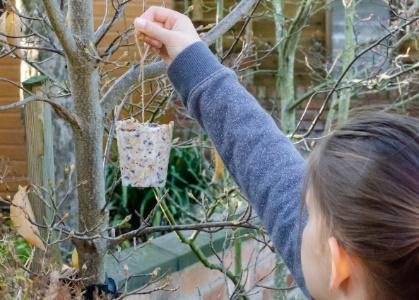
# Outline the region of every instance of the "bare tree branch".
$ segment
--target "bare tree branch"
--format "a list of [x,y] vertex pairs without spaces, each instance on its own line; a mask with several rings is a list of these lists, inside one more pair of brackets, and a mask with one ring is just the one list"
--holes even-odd
[[213,44],[219,37],[223,35],[229,30],[247,14],[258,1],[259,0],[242,0],[240,3],[213,28],[207,33],[205,35],[202,40],[209,45]]
[[14,86],[23,91],[29,93],[27,94],[31,94],[31,92],[23,87],[20,83],[14,81],[7,78],[1,77],[0,76],[0,81],[3,81]]
[[44,5],[49,19],[54,30],[59,40],[63,47],[65,53],[70,57],[74,55],[77,51],[77,46],[74,38],[68,27],[66,26],[64,17],[60,10],[59,6],[57,4],[54,0],[43,0]]
[[419,70],[419,62],[416,62],[415,64],[408,67],[395,73],[385,76],[381,76],[380,80],[389,81],[406,73],[413,72],[417,70]]
[[27,104],[28,103],[36,101],[43,101],[40,96],[34,95],[28,97],[23,100],[19,101],[19,100],[10,104],[0,106],[0,111],[4,111],[13,109],[18,108]]
[[14,50],[20,49],[25,50],[31,50],[46,51],[54,53],[61,55],[63,55],[63,52],[57,49],[49,47],[28,46],[22,46],[13,44],[8,42],[4,42],[0,40],[0,44],[6,45],[10,47],[14,48]]
[[[104,114],[108,114],[120,100],[124,98],[126,91],[130,90],[130,87],[138,83],[140,73],[140,69],[138,65],[135,65],[128,70],[125,74],[120,77],[106,93],[102,98],[101,103]],[[208,45],[214,44],[215,40],[224,34],[246,15],[259,0],[242,0],[231,12],[212,29],[201,39]],[[144,80],[159,76],[166,71],[166,65],[162,60],[148,65],[144,67]]]
[[107,22],[103,22],[96,31],[95,34],[95,45],[97,45],[101,42],[103,38],[112,27],[124,14],[125,9],[128,3],[132,1],[133,0],[126,0],[121,3],[119,3],[111,20]]
[[131,239],[140,235],[155,233],[160,232],[186,231],[195,230],[206,231],[211,230],[216,231],[221,229],[230,228],[239,228],[260,229],[258,226],[251,224],[246,221],[236,222],[238,221],[227,221],[223,222],[210,222],[197,224],[175,225],[154,226],[154,227],[143,226],[135,230],[126,233],[114,238],[109,238],[111,246],[115,246],[125,240]]
[[[307,130],[301,137],[304,138],[310,135],[314,128],[317,123],[320,119],[327,106],[327,105],[333,94],[336,90],[342,81],[345,77],[345,76],[355,63],[357,61],[367,53],[379,45],[384,41],[409,25],[419,20],[419,15],[402,24],[394,29],[360,52],[344,70],[338,79],[333,87],[327,95],[323,102],[318,114],[315,117]],[[291,138],[294,137],[302,122],[300,121],[297,125],[294,131],[291,135]]]
[[40,96],[36,95],[32,95],[24,99],[19,101],[19,100],[13,103],[1,106],[0,107],[0,111],[4,111],[18,108],[32,102],[39,101],[44,102],[50,104],[56,113],[66,121],[75,129],[81,128],[76,115],[63,106],[47,98]]

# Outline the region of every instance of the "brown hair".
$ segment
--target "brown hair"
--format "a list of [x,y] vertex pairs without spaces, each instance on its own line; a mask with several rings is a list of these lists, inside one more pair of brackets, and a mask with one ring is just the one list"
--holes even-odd
[[303,195],[307,195],[308,188],[313,193],[315,204],[319,208],[328,228],[346,250],[360,258],[369,276],[373,278],[372,298],[383,299],[418,299],[419,295],[419,120],[411,117],[376,112],[359,114],[345,125],[332,133],[314,150],[310,157],[304,187]]

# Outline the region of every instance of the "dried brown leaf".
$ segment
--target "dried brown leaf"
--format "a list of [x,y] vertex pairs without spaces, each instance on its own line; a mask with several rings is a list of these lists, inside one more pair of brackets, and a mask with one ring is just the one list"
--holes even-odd
[[33,211],[29,200],[27,191],[27,187],[18,186],[18,192],[14,196],[10,210],[10,217],[13,224],[19,234],[30,244],[42,250],[46,250],[44,245],[42,241],[39,236],[39,230],[33,223],[35,219]]
[[221,179],[225,169],[223,161],[217,150],[216,151],[215,146],[213,149],[215,166],[215,170],[213,175],[212,182],[216,182]]

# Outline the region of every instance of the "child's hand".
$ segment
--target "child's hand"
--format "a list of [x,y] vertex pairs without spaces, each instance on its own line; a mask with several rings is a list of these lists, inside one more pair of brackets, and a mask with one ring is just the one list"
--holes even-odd
[[201,40],[191,21],[188,17],[178,12],[166,8],[152,6],[144,14],[137,18],[135,20],[134,24],[137,31],[145,35],[144,40],[146,43],[150,45],[152,51],[159,54],[164,59],[167,64],[170,64],[177,55],[190,45]]

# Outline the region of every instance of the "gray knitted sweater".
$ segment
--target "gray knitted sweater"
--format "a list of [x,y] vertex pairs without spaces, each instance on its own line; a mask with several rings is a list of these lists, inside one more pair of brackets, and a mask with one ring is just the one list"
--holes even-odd
[[299,286],[308,295],[302,273],[300,255],[300,191],[305,165],[305,161],[294,146],[278,128],[270,116],[246,90],[239,82],[234,72],[220,64],[204,43],[198,42],[190,46],[177,56],[169,67],[168,75],[175,88],[180,95],[190,115],[195,118],[213,141],[228,170],[242,191],[247,197],[263,223],[278,252],[285,262]]

